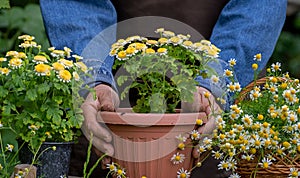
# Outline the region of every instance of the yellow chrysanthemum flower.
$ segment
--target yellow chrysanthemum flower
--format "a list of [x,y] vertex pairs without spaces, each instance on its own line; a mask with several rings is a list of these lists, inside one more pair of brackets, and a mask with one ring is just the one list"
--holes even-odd
[[158,50],[157,48],[157,53],[161,54],[162,55],[168,54],[167,53],[167,49],[165,48],[159,48]]
[[9,56],[13,57],[17,57],[18,56],[18,52],[16,51],[9,51],[6,53],[6,57],[10,57]]
[[171,31],[163,31],[162,34],[164,37],[171,37],[175,36],[175,33]]
[[0,62],[4,62],[7,61],[7,58],[1,57],[0,58]]
[[19,68],[22,66],[23,61],[19,58],[12,58],[11,60],[10,58],[9,65],[10,66],[14,69]]
[[212,57],[218,57],[219,52],[217,50],[209,49],[208,51],[207,49],[207,54]]
[[166,38],[162,38],[158,39],[158,41],[160,44],[164,44],[168,43],[168,39]]
[[48,63],[47,58],[45,56],[41,55],[38,55],[34,56],[33,62],[40,63]]
[[82,62],[76,62],[75,65],[76,66],[80,68],[82,72],[83,71],[85,73],[88,71],[88,67]]
[[155,50],[151,48],[147,48],[145,51],[146,54],[155,54]]
[[70,82],[72,77],[71,73],[67,70],[61,70],[60,72],[59,70],[58,77],[59,79],[64,82]]
[[145,44],[141,43],[135,43],[135,46],[136,50],[143,50],[147,48],[147,46]]
[[64,47],[64,49],[65,53],[68,58],[72,56],[71,55],[72,50],[70,48],[66,47]]
[[56,50],[54,49],[50,54],[54,57],[64,57],[65,55],[65,51],[61,50]]
[[33,41],[24,41],[24,43],[22,43],[18,46],[21,48],[26,48],[35,47],[39,47],[41,46],[37,46],[37,43]]
[[58,61],[58,62],[64,65],[64,67],[69,68],[73,67],[74,63],[73,65],[73,61],[62,58]]
[[72,74],[74,79],[76,80],[74,81],[79,81],[80,79],[80,77],[77,72],[73,72]]
[[10,69],[6,68],[0,68],[0,73],[4,75],[8,75],[11,71]]
[[146,44],[151,45],[157,45],[158,43],[158,41],[154,40],[148,40],[147,39]]
[[62,63],[56,62],[52,64],[53,69],[56,71],[64,70],[65,69],[64,65],[60,64]]
[[176,36],[170,38],[170,42],[174,44],[175,45],[180,44],[182,41],[182,39]]
[[17,57],[19,58],[26,59],[27,57],[25,53],[23,52],[18,52]]
[[46,64],[40,63],[42,64],[37,64],[35,67],[35,71],[38,76],[44,76],[48,74],[51,70],[51,66],[50,66]]
[[76,61],[82,60],[83,58],[83,57],[75,54],[71,56],[74,58],[75,58]]
[[119,60],[123,60],[126,59],[127,55],[125,51],[120,51],[119,53],[118,51],[117,57]]
[[21,39],[25,41],[31,41],[35,39],[35,37],[34,36],[26,35],[22,35],[17,38],[20,39]]
[[108,54],[111,56],[115,56],[117,54],[117,50],[115,49],[111,49],[110,53]]
[[136,51],[136,48],[129,46],[126,50],[126,54],[130,55],[129,56],[133,55]]
[[50,51],[54,51],[55,49],[55,47],[49,47],[48,50]]
[[183,42],[182,45],[187,48],[190,48],[193,44],[193,42],[188,40],[187,40]]

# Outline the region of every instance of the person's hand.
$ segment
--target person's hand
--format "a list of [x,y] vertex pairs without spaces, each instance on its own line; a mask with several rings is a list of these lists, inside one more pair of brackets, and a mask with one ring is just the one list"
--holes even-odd
[[[203,118],[203,122],[204,124],[198,128],[198,132],[203,135],[207,136],[208,135],[212,135],[213,131],[216,127],[216,123],[215,119],[214,114],[217,114],[221,112],[221,109],[214,97],[207,89],[197,86],[197,90],[194,94],[194,100],[192,103],[184,102],[182,104],[182,108],[183,112],[205,112],[208,117],[209,118]],[[194,158],[199,158],[200,154],[198,150],[199,149],[194,148],[193,153]]]
[[[115,111],[119,104],[120,103],[118,95],[110,86],[104,84],[100,84],[94,88],[96,93],[96,100],[91,92],[85,100],[81,107],[83,111],[84,121],[82,125],[81,129],[86,138],[90,141],[91,133],[93,134],[93,146],[99,151],[105,153],[111,157],[114,153],[114,149],[111,143],[112,137],[109,131],[103,126],[97,122],[97,113],[100,111]],[[97,155],[101,154],[96,151]]]

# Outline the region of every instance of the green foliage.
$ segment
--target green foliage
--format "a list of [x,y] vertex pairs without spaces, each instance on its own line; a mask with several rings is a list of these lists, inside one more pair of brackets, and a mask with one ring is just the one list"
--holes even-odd
[[156,33],[161,33],[162,37],[157,40],[149,39],[137,36],[128,37],[126,40],[120,39],[112,46],[111,55],[119,59],[115,61],[114,69],[120,70],[121,75],[117,75],[117,84],[120,86],[125,86],[121,94],[121,99],[125,99],[131,90],[137,92],[137,96],[136,105],[132,107],[135,112],[146,113],[163,113],[165,112],[172,113],[176,112],[176,108],[180,102],[193,102],[193,94],[196,90],[198,83],[194,80],[196,76],[200,75],[204,78],[217,74],[214,70],[208,66],[209,62],[215,61],[217,55],[220,50],[208,41],[204,40],[194,43],[189,41],[190,35],[176,35],[172,32],[162,29],[158,29]]
[[5,127],[1,126],[0,129],[0,142],[1,146],[0,155],[0,166],[1,170],[0,173],[0,177],[10,177],[11,173],[13,170],[15,165],[17,165],[18,161],[17,157],[18,149],[18,144],[16,140],[16,133],[13,132],[10,127]]
[[83,81],[80,76],[87,75],[87,67],[81,61],[81,56],[73,55],[76,61],[68,60],[71,51],[67,47],[63,50],[55,50],[52,48],[46,51],[42,51],[40,46],[34,41],[34,37],[27,35],[23,35],[18,38],[23,42],[20,45],[22,51],[8,51],[4,57],[0,57],[0,106],[1,110],[0,115],[1,123],[10,128],[15,132],[17,138],[29,143],[35,153],[43,141],[73,141],[78,135],[83,119],[82,113],[80,106],[84,100],[79,94],[79,90],[82,89]]
[[290,32],[286,31],[283,31],[280,36],[271,60],[269,63],[272,63],[274,59],[275,60],[284,64],[283,66],[283,70],[288,71],[290,72],[292,76],[299,78],[300,76],[300,70],[299,72],[300,62],[299,64],[300,56],[299,52],[300,50],[300,34],[294,34]]
[[0,9],[3,8],[10,8],[9,0],[0,0]]
[[34,36],[37,38],[37,42],[42,45],[44,51],[46,49],[49,47],[49,42],[45,32],[42,16],[40,10],[39,4],[28,4],[23,8],[18,6],[14,6],[9,9],[1,9],[0,12],[0,54],[4,55],[5,51],[13,50],[18,48],[18,42],[17,37],[23,34],[29,34]]
[[300,53],[299,55],[300,47],[300,12],[299,12],[294,15],[290,16],[287,16],[287,17],[284,28],[280,35],[278,40],[274,51],[269,62],[269,64],[271,64],[275,62],[280,62],[283,64],[282,69],[285,71],[289,71],[291,76],[295,77],[296,78],[300,78],[300,73],[299,69],[300,65],[299,60],[300,62]]

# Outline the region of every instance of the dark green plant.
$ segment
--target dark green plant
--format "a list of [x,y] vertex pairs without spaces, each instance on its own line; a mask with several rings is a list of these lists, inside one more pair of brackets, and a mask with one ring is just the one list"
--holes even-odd
[[27,4],[24,8],[16,6],[12,7],[9,9],[1,9],[0,12],[0,54],[4,55],[5,52],[11,50],[16,50],[18,47],[18,42],[17,37],[23,34],[28,34],[36,37],[38,43],[42,45],[44,51],[46,49],[50,46],[45,31],[43,21],[41,14],[39,4]]
[[0,116],[2,124],[8,126],[16,133],[18,138],[30,143],[31,148],[35,151],[42,142],[47,141],[74,141],[79,132],[83,119],[80,107],[84,99],[79,95],[79,90],[81,90],[83,85],[83,79],[78,76],[87,74],[88,69],[84,63],[80,62],[81,56],[73,55],[75,61],[68,60],[71,56],[71,50],[65,47],[64,50],[55,50],[52,47],[45,51],[41,50],[41,46],[34,41],[34,37],[27,35],[19,36],[21,51],[8,51],[4,57],[0,57]]
[[177,106],[181,101],[188,102],[193,102],[193,94],[196,90],[197,83],[194,79],[198,74],[205,78],[217,74],[208,64],[209,62],[216,61],[219,51],[219,49],[206,40],[194,43],[189,40],[190,35],[177,35],[172,32],[159,29],[155,32],[160,33],[161,37],[157,40],[149,39],[143,37],[135,36],[129,37],[125,40],[121,39],[112,46],[111,55],[116,57],[115,68],[123,69],[126,71],[119,76],[117,75],[117,84],[126,86],[120,95],[123,100],[132,88],[136,91],[137,100],[133,110],[140,113],[162,113],[166,112],[170,113],[174,113]]

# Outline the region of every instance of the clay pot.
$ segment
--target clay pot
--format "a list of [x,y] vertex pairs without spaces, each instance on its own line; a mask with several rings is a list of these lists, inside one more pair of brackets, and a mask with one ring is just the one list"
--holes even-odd
[[[202,118],[206,117],[206,113],[176,113],[168,114],[146,113],[132,113],[130,109],[120,109],[116,112],[99,112],[98,119],[99,122],[106,125],[111,131],[113,135],[113,145],[115,149],[115,153],[112,160],[126,169],[126,176],[135,178],[144,176],[149,177],[177,177],[177,171],[182,168],[189,170],[193,166],[192,147],[187,147],[183,150],[178,149],[178,144],[179,142],[176,136],[180,135],[188,137],[190,132],[196,127],[195,122],[197,118]],[[178,152],[184,154],[185,158],[183,163],[175,164],[171,161],[172,156]],[[191,142],[188,138],[186,145]]]

